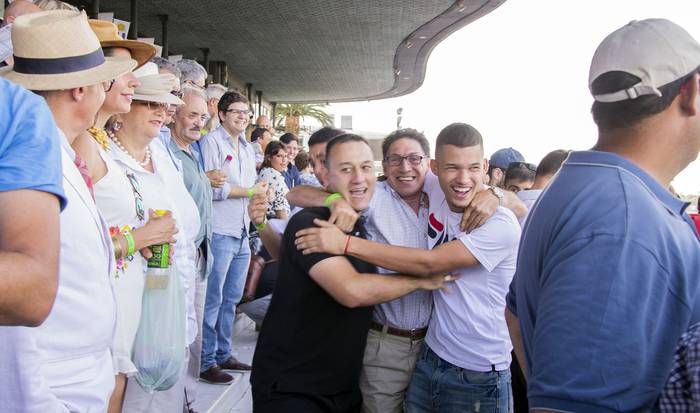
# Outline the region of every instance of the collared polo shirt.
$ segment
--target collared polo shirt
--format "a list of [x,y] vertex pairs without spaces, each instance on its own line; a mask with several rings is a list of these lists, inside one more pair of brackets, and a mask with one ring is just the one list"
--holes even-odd
[[28,189],[51,193],[58,198],[62,209],[67,205],[62,185],[61,156],[60,147],[61,137],[52,115],[44,99],[4,79],[0,79],[0,138],[0,192],[24,189]]
[[178,146],[173,138],[169,144],[170,149],[176,158],[181,161],[182,171],[184,182],[187,189],[197,206],[200,216],[200,227],[199,232],[195,238],[195,246],[199,248],[205,240],[210,241],[212,234],[212,188],[210,182],[203,169],[197,161],[196,154],[192,150],[188,151],[184,150]]
[[255,185],[257,174],[255,164],[255,153],[251,143],[247,142],[243,132],[238,136],[239,144],[238,151],[234,150],[233,139],[224,128],[220,126],[202,139],[200,146],[204,162],[205,171],[221,169],[227,156],[231,155],[233,159],[226,170],[227,178],[222,188],[212,188],[213,198],[213,233],[239,238],[247,234],[247,229],[250,223],[250,219],[247,212],[248,198],[227,198],[232,186],[249,188]]
[[[427,223],[428,219],[428,211],[426,206],[422,203],[417,214],[385,181],[376,183],[374,192],[368,208],[363,214],[366,218],[366,227],[369,239],[383,244],[422,249],[428,249]],[[427,327],[432,309],[432,295],[430,291],[417,290],[409,294],[391,301],[374,306],[374,320],[380,323],[406,330]],[[378,268],[379,273],[386,274],[395,272],[382,268]]]
[[572,152],[556,178],[539,199],[527,222],[521,244],[516,273],[507,298],[507,308],[519,318],[528,374],[527,382],[530,408],[560,411],[590,412],[659,411],[655,405],[670,371],[677,342],[690,325],[700,320],[700,242],[685,211],[687,204],[676,198],[642,169],[616,154],[596,151]]

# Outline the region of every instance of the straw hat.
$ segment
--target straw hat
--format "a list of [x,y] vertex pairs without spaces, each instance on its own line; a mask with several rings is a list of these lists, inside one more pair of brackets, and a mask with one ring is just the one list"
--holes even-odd
[[113,47],[120,47],[128,49],[131,52],[132,58],[138,62],[137,68],[150,60],[155,54],[157,49],[152,45],[141,41],[131,40],[124,40],[119,36],[117,27],[114,23],[102,20],[89,19],[89,23],[91,28],[97,36],[102,48]]
[[135,67],[136,63],[133,59],[119,59],[105,58],[98,40],[88,24],[85,13],[66,10],[53,10],[19,16],[14,22],[11,33],[14,50],[14,66],[0,69],[0,75],[31,90],[59,90],[94,85],[106,80],[110,80],[129,72]]
[[134,89],[133,100],[173,104],[171,105],[183,105],[185,102],[170,93],[173,89],[178,81],[174,75],[170,74],[159,74],[158,67],[155,63],[149,62],[133,72],[140,85]]

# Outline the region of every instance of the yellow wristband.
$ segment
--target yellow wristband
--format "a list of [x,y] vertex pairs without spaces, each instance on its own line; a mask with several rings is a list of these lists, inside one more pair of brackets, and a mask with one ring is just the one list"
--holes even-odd
[[335,200],[343,198],[343,196],[339,193],[334,193],[326,197],[324,201],[324,205],[325,207],[330,209],[332,205],[332,204]]
[[252,187],[247,189],[247,195],[249,199],[253,199],[252,198],[254,194],[254,188]]

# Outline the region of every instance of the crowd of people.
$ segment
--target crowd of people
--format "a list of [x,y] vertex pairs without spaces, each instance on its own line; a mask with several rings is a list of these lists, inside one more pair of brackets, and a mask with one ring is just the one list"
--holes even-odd
[[[587,151],[552,150],[536,166],[511,147],[498,150],[486,160],[482,133],[462,121],[446,125],[435,138],[434,159],[428,137],[413,128],[393,131],[382,141],[382,174],[378,180],[372,149],[363,137],[327,126],[313,133],[306,144],[293,133],[278,135],[264,115],[254,122],[247,97],[207,81],[207,71],[195,61],[157,58],[152,44],[120,38],[113,23],[89,19],[80,11],[42,11],[28,1],[17,0],[6,11],[5,24],[12,24],[13,59],[0,72],[0,344],[0,406],[7,412],[192,412],[199,381],[227,386],[234,381],[230,371],[249,371],[255,412],[585,412],[700,411],[700,238],[685,204],[669,192],[670,183],[700,152],[700,45],[684,30],[668,20],[650,19],[631,23],[610,34],[599,46],[591,63],[589,85],[594,101],[592,113],[600,134],[595,147]],[[261,328],[252,365],[235,358],[232,339],[237,312],[248,314]],[[147,358],[173,346],[175,356],[160,361]],[[171,332],[160,329],[151,320],[174,320]]]

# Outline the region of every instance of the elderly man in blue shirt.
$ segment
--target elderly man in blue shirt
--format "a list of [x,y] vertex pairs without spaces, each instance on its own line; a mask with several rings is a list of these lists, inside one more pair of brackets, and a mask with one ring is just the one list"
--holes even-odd
[[685,209],[688,205],[666,190],[674,177],[696,158],[700,149],[700,46],[684,29],[667,20],[651,19],[632,22],[609,35],[597,48],[590,67],[589,86],[594,99],[592,111],[599,133],[594,150],[571,153],[557,176],[535,204],[524,229],[516,273],[508,294],[506,314],[514,347],[526,371],[530,409],[536,412],[602,412],[659,411],[657,402],[672,365],[676,343],[692,322],[700,321],[700,244]]

